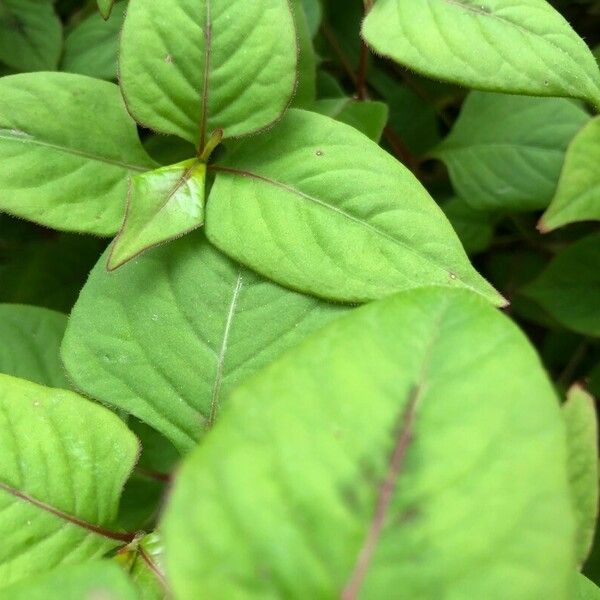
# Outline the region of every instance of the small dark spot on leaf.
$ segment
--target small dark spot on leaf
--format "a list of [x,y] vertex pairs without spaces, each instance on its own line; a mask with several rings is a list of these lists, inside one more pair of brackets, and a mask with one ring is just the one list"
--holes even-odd
[[317,150],[315,154],[320,157],[324,155],[324,152],[321,150]]
[[169,54],[167,54],[164,59],[165,63],[170,64],[174,63],[173,62],[173,59],[171,55]]

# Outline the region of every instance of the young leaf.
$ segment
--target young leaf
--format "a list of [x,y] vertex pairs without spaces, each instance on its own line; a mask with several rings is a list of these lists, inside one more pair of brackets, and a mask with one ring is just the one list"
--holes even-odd
[[591,51],[560,14],[544,0],[422,0],[377,0],[363,23],[362,36],[375,51],[429,77],[450,81],[472,88],[493,91],[544,96],[562,96],[580,98],[600,107],[600,72]]
[[553,317],[563,326],[585,335],[600,336],[600,269],[600,233],[579,240],[557,255],[546,268],[523,292],[535,300]]
[[293,20],[288,0],[245,0],[241,3],[224,0],[130,0],[122,36],[120,56],[120,84],[131,114],[142,124],[159,132],[175,134],[203,148],[207,136],[214,130],[223,129],[226,137],[237,137],[265,128],[279,119],[292,98],[296,79],[297,47]]
[[322,17],[322,8],[320,0],[300,0],[305,13],[311,37],[314,37],[318,32]]
[[108,20],[111,15],[112,10],[115,4],[115,0],[97,0],[98,8],[100,13],[105,20]]
[[583,575],[579,573],[577,575],[576,592],[573,600],[600,600],[600,589],[598,586]]
[[133,584],[124,572],[116,565],[107,560],[102,560],[80,565],[60,567],[47,574],[42,575],[26,581],[20,582],[2,590],[3,597],[10,600],[140,600]]
[[374,141],[379,142],[388,118],[388,108],[386,104],[376,101],[358,101],[348,98],[340,98],[338,99],[322,99],[317,101],[312,108],[313,111],[330,117],[352,126]]
[[204,200],[206,165],[197,159],[191,159],[186,161],[133,177],[131,181],[127,210],[124,224],[112,247],[108,262],[108,269],[113,270],[148,249],[193,230],[204,223]]
[[589,220],[600,220],[600,175],[598,167],[600,163],[600,117],[596,117],[585,126],[573,140],[567,151],[565,160],[557,191],[550,205],[540,221],[539,228],[542,232],[547,232],[570,223]]
[[555,393],[534,351],[518,328],[481,298],[464,290],[426,288],[403,293],[358,309],[286,355],[236,390],[220,423],[189,458],[179,473],[162,525],[167,572],[177,598],[230,597],[381,599],[398,590],[401,598],[570,599],[574,558],[574,525],[567,480],[565,431]]
[[569,392],[567,400],[563,406],[563,414],[567,429],[567,442],[569,454],[568,467],[572,498],[577,522],[576,550],[578,563],[582,565],[589,553],[592,545],[598,512],[598,496],[599,492],[598,473],[598,457],[597,420],[594,399],[583,389],[575,385]]
[[456,125],[450,134],[431,154],[445,162],[456,192],[475,209],[513,211],[530,211],[546,207],[554,195],[567,147],[573,137],[589,121],[589,115],[574,102],[564,99],[549,99],[474,92],[468,96]]
[[52,387],[65,388],[71,387],[59,358],[59,350],[67,323],[66,315],[39,307],[10,304],[0,304],[0,372]]
[[123,24],[125,15],[126,2],[120,2],[115,5],[115,9],[111,19],[106,22],[99,13],[94,13],[73,28],[66,38],[62,62],[62,70],[67,72],[78,73],[101,79],[113,80],[117,79],[117,65],[119,34]]
[[346,309],[286,290],[237,265],[208,244],[200,231],[141,257],[110,274],[105,271],[105,258],[101,259],[84,288],[70,320],[62,350],[64,363],[75,384],[91,396],[133,414],[169,438],[182,453],[189,451],[216,420],[223,400],[230,389]]
[[504,300],[471,266],[457,237],[441,210],[410,172],[387,153],[353,128],[321,115],[292,109],[276,128],[258,137],[239,143],[227,157],[213,166],[216,178],[207,202],[206,230],[209,240],[228,254],[280,284],[312,294],[341,301],[360,302],[379,298],[400,290],[430,284],[471,288],[499,305]]
[[71,392],[43,387],[21,379],[0,375],[0,534],[3,540],[0,550],[0,585],[4,586],[62,564],[72,564],[100,557],[114,547],[130,539],[130,534],[108,531],[116,516],[121,490],[137,458],[138,443],[119,418],[109,411]]
[[297,85],[295,94],[291,105],[300,108],[308,108],[315,102],[316,96],[316,67],[317,59],[309,29],[307,19],[302,4],[302,0],[291,0],[291,6],[293,11],[295,26],[298,37],[298,43],[299,53],[297,71],[298,69]]
[[1,0],[0,5],[0,61],[19,71],[39,71],[56,69],[61,54],[62,44],[62,25],[54,10],[53,2],[49,0]]
[[78,75],[63,73],[16,74],[0,80],[0,210],[57,229],[111,235],[117,231],[123,220],[128,179],[130,175],[153,168],[154,164],[145,152],[139,141],[135,124],[127,113],[117,85]]

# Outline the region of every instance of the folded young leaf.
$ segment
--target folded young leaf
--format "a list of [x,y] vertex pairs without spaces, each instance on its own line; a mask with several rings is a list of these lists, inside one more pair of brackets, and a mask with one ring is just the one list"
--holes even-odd
[[583,238],[574,243],[555,257],[541,274],[529,285],[521,291],[535,300],[553,317],[563,326],[585,335],[600,336],[600,233]]
[[367,43],[377,52],[430,77],[454,82],[465,86],[484,90],[544,96],[560,96],[580,98],[600,107],[600,72],[591,51],[563,17],[545,0],[378,0],[363,23],[362,34]]
[[359,101],[349,98],[336,98],[334,99],[324,99],[318,100],[311,109],[315,112],[325,115],[352,126],[374,141],[379,142],[388,118],[388,106],[382,102],[374,101]]
[[141,538],[126,548],[119,552],[115,559],[129,575],[140,592],[141,600],[165,600],[171,597],[168,593],[164,576],[163,559],[163,543],[158,533],[154,532]]
[[112,247],[108,262],[108,269],[113,270],[148,249],[189,232],[203,224],[206,165],[197,159],[192,159],[133,177],[131,181],[126,214],[123,226]]
[[600,600],[600,588],[586,577],[578,572],[577,575],[576,592],[573,600]]
[[102,16],[105,20],[109,19],[114,5],[116,0],[97,0],[98,8]]
[[0,304],[0,373],[29,380],[49,387],[66,388],[70,387],[66,374],[59,357],[59,350],[67,324],[67,315],[43,308],[10,304]]
[[583,389],[575,385],[569,392],[567,400],[563,406],[563,415],[567,429],[567,441],[569,457],[568,464],[569,477],[574,508],[577,521],[577,538],[576,552],[579,565],[583,564],[591,549],[597,520],[599,487],[598,476],[598,458],[597,419],[594,398]]
[[62,61],[61,70],[74,73],[78,73],[101,79],[113,80],[117,79],[117,67],[119,36],[125,17],[126,2],[118,2],[111,19],[107,21],[98,13],[94,13],[73,28],[66,38]]
[[117,232],[123,220],[129,175],[151,169],[156,165],[145,152],[139,140],[134,122],[128,115],[117,85],[79,75],[63,73],[36,73],[10,76],[0,79],[0,210],[57,229],[111,235]]
[[279,119],[291,100],[296,82],[297,53],[295,29],[288,0],[245,0],[241,3],[224,0],[130,0],[122,36],[120,54],[120,84],[131,114],[141,123],[159,132],[175,134],[203,148],[206,138],[213,130],[223,129],[226,137],[236,137],[263,129]]
[[216,420],[223,399],[232,387],[276,358],[284,351],[347,309],[286,290],[241,267],[210,246],[200,231],[140,257],[111,274],[105,271],[105,256],[96,266],[73,311],[62,348],[63,361],[75,385],[93,397],[133,414],[169,438],[182,453],[191,450]]
[[565,430],[553,388],[526,337],[504,316],[477,295],[465,291],[427,288],[406,292],[356,310],[290,352],[235,391],[219,424],[180,469],[161,529],[165,537],[167,574],[177,598],[307,598],[378,599],[394,596],[402,599],[472,598],[524,600],[535,598],[570,600],[574,559],[574,523],[567,480]]
[[131,535],[108,530],[116,517],[121,490],[137,458],[139,442],[118,417],[106,409],[71,392],[43,387],[27,381],[0,374],[0,518],[0,586],[4,586],[63,564],[73,564],[100,557],[111,549],[131,539]]
[[10,600],[139,600],[139,596],[133,583],[119,567],[107,560],[73,566],[60,567],[47,574],[42,575],[26,581],[20,582],[2,590],[3,597]]
[[558,187],[555,195],[550,205],[540,221],[539,228],[542,232],[547,232],[570,223],[589,220],[600,220],[600,161],[600,117],[596,117],[587,124],[575,137],[568,148]]
[[0,61],[16,70],[23,71],[39,71],[56,69],[60,58],[62,47],[62,27],[61,22],[55,12],[52,0],[1,0],[0,5]]
[[229,255],[277,282],[293,289],[340,301],[359,302],[380,298],[400,290],[433,284],[473,289],[495,303],[501,304],[505,301],[471,266],[457,237],[442,211],[410,172],[386,152],[353,128],[318,114],[292,109],[276,128],[258,137],[239,143],[226,158],[211,167],[217,175],[206,206],[206,230],[209,240]]
[[577,133],[589,120],[589,114],[575,103],[565,99],[551,99],[473,92],[468,96],[458,120],[451,133],[431,154],[445,162],[456,192],[476,210],[529,211],[547,207],[555,192],[568,144]]

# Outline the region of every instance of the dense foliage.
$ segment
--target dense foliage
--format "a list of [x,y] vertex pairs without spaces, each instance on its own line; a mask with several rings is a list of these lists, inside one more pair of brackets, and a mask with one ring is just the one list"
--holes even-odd
[[600,537],[595,535],[598,506],[598,440],[595,399],[600,390],[600,74],[594,50],[600,42],[600,4],[592,0],[174,0],[0,0],[0,598],[23,600],[315,598],[437,600],[600,599]]

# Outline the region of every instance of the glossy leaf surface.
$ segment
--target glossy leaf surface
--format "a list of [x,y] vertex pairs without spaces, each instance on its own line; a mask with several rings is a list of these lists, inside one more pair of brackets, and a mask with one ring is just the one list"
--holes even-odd
[[528,600],[547,597],[570,600],[574,554],[573,524],[567,479],[564,425],[553,389],[524,335],[484,300],[467,291],[427,288],[408,292],[368,305],[337,321],[236,390],[220,423],[181,468],[162,528],[165,537],[167,572],[178,599],[206,597],[385,598],[395,589],[399,598],[472,598]]
[[213,168],[217,175],[207,203],[206,230],[209,240],[236,259],[283,285],[320,296],[341,301],[358,302],[379,298],[399,290],[431,284],[472,288],[496,303],[504,302],[497,293],[471,266],[457,237],[440,209],[408,170],[375,144],[354,129],[324,116],[294,109],[290,111],[276,129],[239,145]]
[[223,129],[226,137],[237,137],[265,128],[278,120],[292,98],[296,79],[297,48],[292,14],[287,0],[245,0],[239,3],[227,0],[131,0],[121,40],[120,59],[120,82],[129,110],[139,122],[156,131],[175,134],[201,147],[212,130]]
[[0,531],[3,541],[0,551],[0,585],[4,586],[63,564],[75,564],[99,557],[125,540],[127,535],[108,531],[116,516],[121,490],[137,458],[138,443],[119,418],[109,411],[71,392],[43,387],[27,381],[0,374]]
[[126,216],[123,226],[112,247],[108,263],[108,269],[113,270],[148,249],[189,232],[203,224],[206,165],[194,158],[186,161],[134,177],[131,181]]
[[0,210],[53,228],[107,235],[115,233],[122,223],[129,176],[152,168],[154,163],[146,154],[139,141],[135,124],[128,115],[117,85],[78,75],[64,73],[17,74],[0,79]]
[[545,0],[378,0],[363,23],[362,35],[375,51],[429,77],[451,81],[471,88],[512,93],[546,96],[569,96],[584,99],[600,107],[600,72],[591,51],[563,17]]
[[200,231],[144,255],[110,274],[105,271],[105,258],[100,260],[83,291],[71,317],[62,352],[64,363],[76,386],[95,398],[133,414],[169,438],[182,453],[190,450],[213,424],[230,389],[346,309],[283,289],[231,261],[207,243]]

